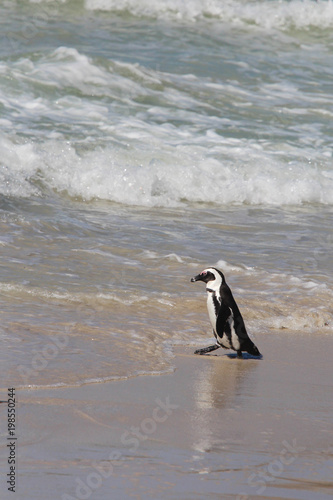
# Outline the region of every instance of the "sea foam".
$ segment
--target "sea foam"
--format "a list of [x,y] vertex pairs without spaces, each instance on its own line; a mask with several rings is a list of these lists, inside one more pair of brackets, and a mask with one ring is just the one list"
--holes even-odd
[[333,204],[332,148],[325,126],[321,126],[317,114],[328,107],[330,93],[312,94],[294,84],[261,82],[257,89],[231,80],[225,81],[188,74],[167,73],[138,64],[109,60],[102,63],[70,47],[60,47],[48,53],[1,63],[0,69],[19,85],[19,93],[4,81],[0,87],[0,101],[7,113],[0,139],[0,194],[21,197],[39,196],[51,191],[88,201],[98,199],[131,205],[171,207],[189,203],[272,205]]
[[0,192],[5,195],[26,197],[42,195],[45,190],[50,190],[87,201],[95,199],[106,200],[123,204],[146,206],[179,206],[185,203],[199,202],[220,204],[285,205],[298,205],[309,203],[333,204],[333,180],[325,166],[312,165],[307,162],[285,163],[256,148],[248,141],[240,139],[236,148],[234,142],[226,141],[224,146],[228,151],[228,157],[215,158],[201,146],[168,146],[155,138],[144,149],[141,144],[130,144],[128,148],[107,147],[83,153],[77,152],[74,146],[66,142],[51,140],[42,144],[14,144],[7,138],[1,137],[0,146],[3,152],[0,169],[1,184]]
[[114,12],[128,12],[135,16],[144,16],[152,18],[194,22],[204,20],[217,20],[239,26],[247,26],[252,25],[267,29],[275,28],[284,30],[290,28],[305,29],[313,27],[322,28],[329,28],[333,26],[333,5],[332,1],[321,0],[317,2],[310,0],[297,0],[285,1],[275,0],[271,1],[217,0],[193,0],[185,2],[181,0],[163,0],[158,1],[148,0],[85,0],[85,7],[89,10],[98,10]]

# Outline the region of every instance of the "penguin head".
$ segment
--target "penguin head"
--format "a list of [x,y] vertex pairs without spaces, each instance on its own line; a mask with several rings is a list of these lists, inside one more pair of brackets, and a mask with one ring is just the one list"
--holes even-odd
[[224,277],[222,273],[218,269],[214,268],[207,268],[200,273],[196,276],[192,278],[191,277],[191,282],[202,281],[206,283],[213,281],[217,279],[222,280],[223,283],[224,281]]

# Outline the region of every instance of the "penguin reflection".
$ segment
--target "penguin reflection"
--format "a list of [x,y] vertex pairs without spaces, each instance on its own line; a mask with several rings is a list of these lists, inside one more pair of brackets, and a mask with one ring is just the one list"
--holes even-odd
[[[244,429],[234,425],[234,419],[246,411],[246,405],[252,393],[256,394],[256,384],[255,369],[259,366],[255,359],[248,359],[242,362],[234,357],[230,359],[228,355],[218,356],[209,356],[200,366],[193,381],[194,407],[191,418],[192,440],[192,446],[196,451],[205,452],[213,450],[224,449],[226,445],[231,443],[236,444],[242,440]],[[238,428],[234,436],[229,432],[234,428]]]

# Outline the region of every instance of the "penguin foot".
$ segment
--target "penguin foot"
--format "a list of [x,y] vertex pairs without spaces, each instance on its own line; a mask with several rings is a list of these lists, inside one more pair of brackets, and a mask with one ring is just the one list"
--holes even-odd
[[193,353],[196,354],[203,355],[215,350],[221,347],[220,345],[216,344],[209,346],[205,348],[199,349],[198,349]]

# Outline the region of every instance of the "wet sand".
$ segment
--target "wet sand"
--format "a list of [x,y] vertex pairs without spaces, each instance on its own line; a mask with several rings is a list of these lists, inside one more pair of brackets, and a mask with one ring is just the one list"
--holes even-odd
[[[4,440],[2,438],[1,481],[1,498],[18,498],[23,500],[88,499],[100,500],[115,499],[236,499],[327,499],[333,497],[333,382],[332,373],[333,341],[329,335],[306,335],[285,330],[276,335],[256,335],[256,342],[264,356],[262,360],[251,359],[237,360],[221,350],[210,356],[194,356],[192,348],[178,346],[175,351],[175,372],[167,375],[138,377],[127,380],[76,387],[18,391],[18,469],[16,494],[8,492],[5,484],[6,462]],[[3,421],[7,410],[2,405]]]

